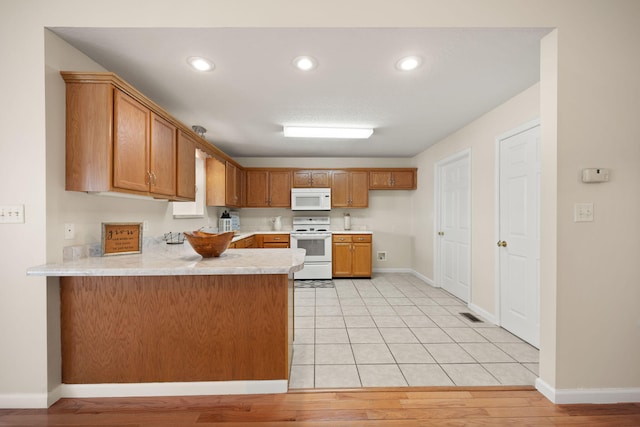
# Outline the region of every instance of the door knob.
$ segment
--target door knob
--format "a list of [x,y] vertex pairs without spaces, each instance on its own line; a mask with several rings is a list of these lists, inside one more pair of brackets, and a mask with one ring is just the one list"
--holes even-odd
[[505,241],[498,241],[497,244],[498,247],[507,247],[507,242]]

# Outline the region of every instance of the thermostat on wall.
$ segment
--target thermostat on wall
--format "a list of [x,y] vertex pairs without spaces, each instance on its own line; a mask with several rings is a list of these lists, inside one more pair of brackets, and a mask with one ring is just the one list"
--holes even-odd
[[605,182],[609,181],[609,169],[601,168],[586,168],[582,170],[582,182],[587,183],[592,183]]

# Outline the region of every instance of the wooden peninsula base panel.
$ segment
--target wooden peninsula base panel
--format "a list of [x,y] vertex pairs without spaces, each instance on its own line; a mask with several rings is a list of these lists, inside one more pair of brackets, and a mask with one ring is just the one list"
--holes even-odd
[[256,380],[287,380],[291,361],[293,336],[293,281],[285,274],[261,275],[142,276],[99,277],[95,276],[61,277],[62,383],[73,384]]

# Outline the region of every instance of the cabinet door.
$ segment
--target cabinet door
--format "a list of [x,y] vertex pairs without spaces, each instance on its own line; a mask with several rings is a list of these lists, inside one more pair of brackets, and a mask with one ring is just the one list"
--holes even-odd
[[317,188],[326,188],[330,187],[330,171],[311,171],[311,186]]
[[226,196],[226,163],[223,159],[215,158],[206,158],[206,202],[207,206],[225,206]]
[[256,171],[248,170],[246,173],[246,196],[247,200],[246,207],[268,207],[268,171]]
[[392,177],[391,171],[370,171],[370,189],[387,189],[391,187]]
[[416,189],[416,181],[415,183],[416,173],[413,171],[394,171],[392,178],[393,188],[398,189]]
[[157,194],[172,196],[176,195],[176,127],[167,121],[151,112],[150,165],[150,191]]
[[288,171],[269,171],[269,207],[291,207],[291,173]]
[[349,207],[350,194],[349,187],[350,182],[349,177],[349,172],[345,171],[332,171],[332,176],[331,195],[332,207]]
[[139,102],[120,91],[116,89],[114,99],[114,133],[113,156],[113,186],[118,188],[145,192],[149,191],[150,176],[149,172],[149,135],[150,111]]
[[293,188],[307,188],[312,186],[312,171],[293,171]]
[[179,130],[177,142],[176,189],[176,195],[181,198],[188,199],[192,201],[195,200],[195,190],[196,184],[195,180],[196,170],[195,172],[196,164],[195,160],[196,146],[196,142],[188,135]]
[[356,277],[370,277],[372,272],[372,243],[359,243],[354,241],[352,249],[353,260],[352,265],[352,275]]
[[229,162],[226,162],[226,172],[225,205],[229,207],[240,207],[239,181],[240,179],[238,169],[235,165]]
[[368,207],[369,174],[368,172],[364,171],[360,171],[356,172],[350,172],[351,189],[350,187],[351,194],[350,201],[351,199],[350,207],[359,208],[363,208]]
[[350,277],[352,274],[352,242],[335,242],[334,240],[332,250],[332,277]]

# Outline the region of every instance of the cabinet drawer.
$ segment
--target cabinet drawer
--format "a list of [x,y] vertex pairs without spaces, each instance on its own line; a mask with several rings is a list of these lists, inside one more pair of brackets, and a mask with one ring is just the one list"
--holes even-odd
[[352,235],[344,234],[333,234],[332,237],[332,242],[336,243],[341,243],[352,242]]
[[352,242],[357,243],[368,243],[372,242],[372,235],[368,234],[356,234],[358,235],[353,235],[351,236],[352,240]]
[[266,243],[288,243],[289,241],[289,235],[287,234],[265,234],[263,237],[263,242]]
[[355,235],[347,234],[334,234],[332,237],[332,242],[337,243],[348,243],[352,242],[357,243],[368,243],[372,242],[372,234],[353,234]]

